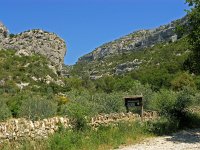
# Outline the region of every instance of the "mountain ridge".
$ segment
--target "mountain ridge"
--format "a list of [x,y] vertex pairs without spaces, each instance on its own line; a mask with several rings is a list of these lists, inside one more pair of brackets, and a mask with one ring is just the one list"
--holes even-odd
[[174,42],[178,39],[181,38],[174,32],[175,30],[175,26],[178,24],[182,24],[186,23],[187,17],[188,16],[186,16],[182,18],[171,22],[171,23],[164,25],[161,26],[157,28],[145,30],[141,30],[135,31],[127,35],[123,36],[122,37],[112,41],[104,44],[98,47],[94,50],[88,54],[84,55],[78,59],[77,63],[86,62],[88,62],[100,59],[101,60],[107,57],[109,57],[113,55],[125,53],[127,52],[141,49],[154,46],[156,44],[163,42]]

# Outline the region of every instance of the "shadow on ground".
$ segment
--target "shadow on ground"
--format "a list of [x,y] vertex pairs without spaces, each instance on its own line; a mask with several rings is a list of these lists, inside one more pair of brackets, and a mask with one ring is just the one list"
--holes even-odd
[[196,130],[192,130],[182,131],[177,133],[173,135],[169,138],[165,139],[168,141],[171,141],[175,143],[192,143],[190,144],[199,143],[200,141],[200,129],[194,129]]

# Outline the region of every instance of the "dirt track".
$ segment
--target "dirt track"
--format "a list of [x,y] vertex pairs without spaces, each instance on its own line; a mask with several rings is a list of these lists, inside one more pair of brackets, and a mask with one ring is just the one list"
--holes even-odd
[[166,136],[158,137],[150,139],[144,141],[139,144],[134,145],[126,147],[123,147],[117,150],[200,150],[200,129],[195,129],[197,130],[191,130],[183,131],[176,133],[171,136]]

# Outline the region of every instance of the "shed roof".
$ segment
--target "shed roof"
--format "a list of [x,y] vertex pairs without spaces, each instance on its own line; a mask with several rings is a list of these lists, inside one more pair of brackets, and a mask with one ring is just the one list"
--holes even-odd
[[143,98],[143,95],[134,95],[132,96],[127,96],[123,98],[125,99],[134,99]]

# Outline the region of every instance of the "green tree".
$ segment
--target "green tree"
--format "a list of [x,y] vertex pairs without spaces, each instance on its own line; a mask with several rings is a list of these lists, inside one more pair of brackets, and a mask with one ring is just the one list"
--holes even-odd
[[187,11],[188,20],[186,28],[187,34],[188,32],[189,43],[191,46],[192,53],[188,59],[187,59],[185,63],[186,69],[188,69],[192,72],[198,74],[200,74],[200,1],[198,0],[186,0],[186,4],[187,2],[190,7],[190,10]]

